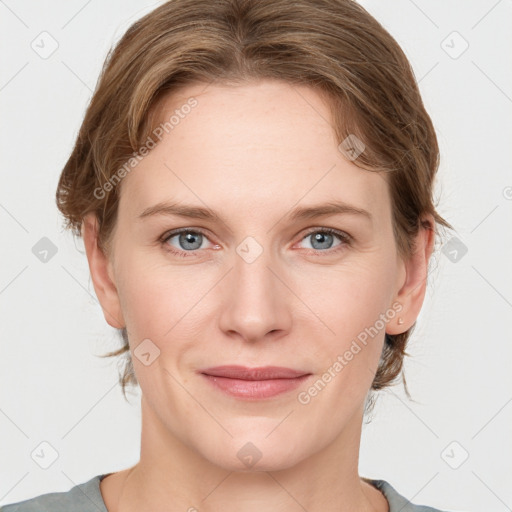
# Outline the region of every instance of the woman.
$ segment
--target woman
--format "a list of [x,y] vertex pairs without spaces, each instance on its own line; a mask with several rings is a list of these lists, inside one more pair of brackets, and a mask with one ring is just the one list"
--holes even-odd
[[175,0],[164,4],[132,25],[108,58],[69,159],[58,183],[57,204],[74,233],[83,237],[93,284],[108,324],[121,331],[125,346],[114,354],[128,354],[121,385],[141,385],[142,431],[140,462],[124,471],[99,475],[65,493],[50,493],[4,507],[2,511],[61,510],[128,512],[144,510],[343,511],[435,511],[429,507],[412,504],[387,481],[359,477],[358,464],[362,420],[375,391],[390,385],[400,376],[405,349],[424,301],[429,263],[439,226],[453,227],[436,212],[431,196],[439,158],[436,136],[407,59],[393,38],[359,5],[351,1],[227,0],[223,1]]

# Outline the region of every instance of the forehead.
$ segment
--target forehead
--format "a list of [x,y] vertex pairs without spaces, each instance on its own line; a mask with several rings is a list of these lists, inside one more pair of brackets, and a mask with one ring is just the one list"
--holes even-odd
[[133,214],[164,200],[183,200],[224,212],[231,206],[235,215],[247,208],[259,216],[266,211],[288,208],[299,203],[317,203],[323,200],[341,200],[372,212],[376,218],[389,212],[387,184],[382,175],[359,168],[339,151],[332,126],[329,105],[318,92],[307,87],[266,80],[243,85],[193,84],[169,95],[159,103],[156,117],[159,122],[173,121],[161,140],[124,180],[121,201]]

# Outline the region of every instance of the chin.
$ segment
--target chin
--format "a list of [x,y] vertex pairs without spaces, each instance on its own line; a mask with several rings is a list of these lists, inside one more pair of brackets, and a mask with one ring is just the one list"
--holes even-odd
[[[289,437],[287,439],[277,436],[273,439],[267,437],[268,431],[260,436],[247,436],[235,437],[226,445],[207,447],[212,449],[203,454],[211,463],[228,471],[243,473],[250,473],[285,470],[296,465],[306,458],[308,454],[305,448],[306,440],[302,442]],[[296,446],[302,446],[302,450],[298,450]]]

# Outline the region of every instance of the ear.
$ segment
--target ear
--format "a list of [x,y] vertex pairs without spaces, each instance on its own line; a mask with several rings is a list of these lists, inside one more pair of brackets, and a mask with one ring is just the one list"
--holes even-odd
[[97,240],[98,228],[98,223],[96,215],[92,212],[87,214],[84,218],[82,224],[82,236],[86,251],[91,276],[96,294],[102,308],[105,319],[110,326],[120,329],[126,326],[122,313],[117,289],[114,281],[112,263],[98,246]]
[[[422,226],[420,229],[415,241],[415,251],[407,261],[401,261],[401,271],[400,280],[397,286],[398,290],[395,294],[392,303],[393,304],[397,302],[402,305],[402,309],[387,326],[386,332],[391,335],[403,333],[412,327],[416,320],[420,312],[425,296],[427,283],[428,265],[434,247],[435,239],[435,221],[432,214],[422,218]],[[403,324],[398,324],[398,318],[403,318]],[[424,227],[423,223],[429,223],[431,227]]]

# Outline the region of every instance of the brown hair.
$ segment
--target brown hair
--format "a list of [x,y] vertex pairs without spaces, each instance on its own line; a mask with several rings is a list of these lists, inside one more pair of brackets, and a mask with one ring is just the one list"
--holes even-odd
[[[123,175],[119,171],[145,143],[155,127],[154,111],[168,94],[194,82],[210,83],[214,81],[237,84],[258,79],[276,79],[312,87],[327,99],[331,108],[334,133],[340,143],[352,134],[364,142],[365,150],[352,162],[367,171],[384,171],[391,195],[395,241],[400,255],[407,259],[414,249],[413,242],[420,229],[431,229],[438,235],[438,226],[454,228],[438,214],[432,201],[434,179],[439,165],[439,151],[434,127],[424,107],[412,68],[395,39],[362,7],[353,0],[215,0],[170,0],[132,24],[107,57],[71,154],[61,174],[56,194],[57,206],[66,219],[66,226],[80,237],[83,216],[94,211],[99,221],[98,244],[108,255],[116,216],[121,187],[104,185]],[[415,324],[407,332],[391,336],[387,334],[380,362],[371,389],[377,390],[392,384],[401,373],[407,343]],[[124,345],[119,349],[104,356],[127,354],[119,380],[124,394],[126,384],[137,384],[130,355],[127,332],[125,327],[121,332]],[[424,214],[433,214],[436,226],[424,221]]]

